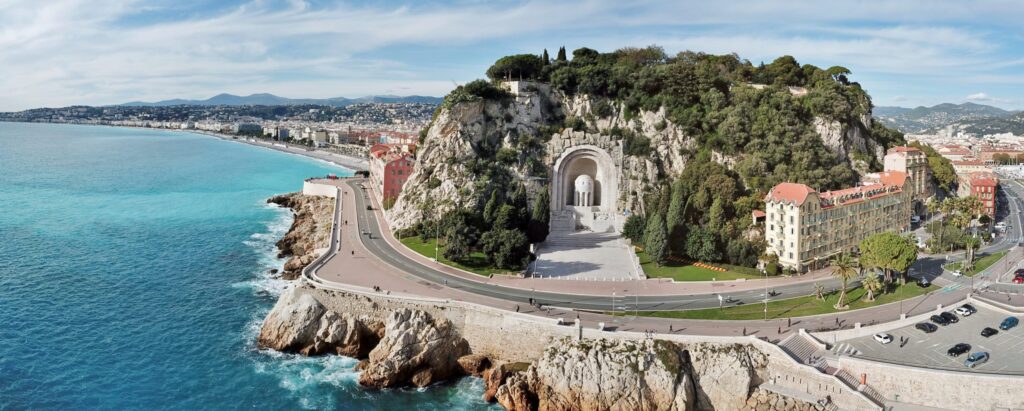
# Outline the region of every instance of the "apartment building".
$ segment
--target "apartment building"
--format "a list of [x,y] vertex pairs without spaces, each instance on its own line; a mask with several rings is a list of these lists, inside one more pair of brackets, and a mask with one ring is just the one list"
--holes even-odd
[[843,252],[855,252],[863,239],[873,234],[888,231],[904,232],[909,229],[912,206],[910,180],[906,173],[895,171],[879,173],[878,182],[867,182],[859,186],[833,191],[819,192],[806,185],[797,183],[781,183],[772,188],[765,198],[766,207],[765,236],[767,243],[767,252],[779,256],[779,265],[799,271],[825,267],[831,258]]
[[996,195],[998,188],[999,181],[997,176],[993,173],[989,172],[973,172],[971,173],[958,175],[959,179],[958,195],[962,197],[971,196],[977,197],[982,204],[983,208],[983,212],[993,218],[996,216]]
[[388,204],[399,196],[406,180],[410,177],[414,170],[415,154],[415,145],[399,145],[377,144],[370,148],[370,162],[369,160],[371,186],[383,203]]
[[915,208],[920,209],[933,194],[931,183],[931,173],[927,161],[926,154],[916,147],[904,146],[890,148],[884,158],[884,170],[906,173],[910,180],[910,194],[915,203]]

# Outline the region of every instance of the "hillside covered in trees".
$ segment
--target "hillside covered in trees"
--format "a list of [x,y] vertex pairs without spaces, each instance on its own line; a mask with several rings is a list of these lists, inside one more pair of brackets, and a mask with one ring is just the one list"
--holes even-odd
[[[605,53],[586,48],[574,50],[570,59],[563,48],[555,56],[525,54],[502,57],[487,71],[488,80],[478,80],[458,87],[445,98],[429,128],[421,134],[422,146],[416,172],[390,215],[397,227],[421,233],[429,226],[444,239],[447,232],[469,251],[523,248],[528,241],[505,232],[492,234],[485,245],[478,242],[489,230],[511,230],[529,234],[529,242],[544,239],[537,227],[548,223],[538,195],[545,192],[558,145],[572,132],[609,137],[623,154],[620,208],[633,211],[623,234],[642,244],[646,232],[664,230],[667,245],[663,256],[754,266],[764,248],[757,233],[748,231],[751,211],[762,207],[765,192],[782,181],[800,182],[823,191],[857,184],[859,173],[880,169],[884,149],[904,143],[903,135],[871,120],[871,99],[844,67],[818,68],[785,55],[768,64],[755,65],[734,55],[714,55],[685,51],[670,57],[659,47],[627,48]],[[510,93],[504,81],[524,81],[535,85],[530,99]],[[528,203],[531,209],[500,218],[501,228],[493,224],[504,204],[506,215]],[[435,227],[447,210],[459,210],[459,217]],[[468,226],[473,234],[468,241],[457,234]],[[499,247],[502,237],[516,242],[514,247]],[[510,261],[488,251],[491,260]],[[530,201],[524,201],[521,187],[526,187]]]

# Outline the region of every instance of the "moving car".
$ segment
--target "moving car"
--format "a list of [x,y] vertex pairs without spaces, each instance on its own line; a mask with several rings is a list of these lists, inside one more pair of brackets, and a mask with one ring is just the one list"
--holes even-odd
[[986,352],[974,352],[969,355],[965,361],[964,365],[969,368],[973,368],[977,365],[984,363],[989,359],[989,354]]
[[954,311],[957,315],[965,317],[969,316],[973,313],[968,309],[962,306],[957,308]]
[[930,318],[931,321],[939,325],[945,326],[950,324],[950,321],[939,315],[932,315]]
[[957,316],[956,315],[949,312],[943,312],[939,314],[939,315],[947,320],[951,323],[957,323],[959,320]]
[[878,342],[882,344],[888,344],[892,342],[893,341],[893,337],[889,334],[885,333],[878,333],[873,336],[874,339]]
[[971,345],[966,343],[958,343],[949,349],[947,352],[948,355],[956,357],[967,352],[971,350]]
[[1004,330],[1008,330],[1018,325],[1019,321],[1016,317],[1008,317],[1002,321],[999,327],[999,329]]
[[932,284],[930,282],[925,276],[924,278],[923,276],[918,278],[917,283],[918,286],[923,288],[928,287]]
[[937,326],[931,323],[924,322],[920,323],[916,323],[915,328],[924,332],[925,333],[930,333],[935,332],[938,328]]
[[911,222],[912,224],[916,224],[920,222],[921,221],[920,217],[916,215],[912,215],[911,218]]
[[981,336],[986,338],[996,334],[999,332],[995,329],[990,327],[985,327],[981,332]]
[[955,277],[961,277],[963,274],[961,270],[953,270],[951,274]]
[[1024,283],[1024,275],[1018,275],[1014,277],[1012,281],[1015,284],[1020,284]]

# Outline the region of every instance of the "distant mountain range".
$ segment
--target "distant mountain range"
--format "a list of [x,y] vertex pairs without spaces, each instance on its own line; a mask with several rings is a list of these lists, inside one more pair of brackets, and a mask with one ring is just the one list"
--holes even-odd
[[[981,123],[988,123],[994,120],[1011,117],[1019,113],[991,106],[973,103],[954,104],[944,103],[929,107],[920,106],[913,108],[879,106],[874,108],[873,113],[875,118],[888,126],[896,128],[906,133],[932,133],[939,129],[952,125],[959,125],[976,122]],[[982,134],[992,134],[1013,131],[1005,130],[998,126],[1001,122],[995,120],[995,124]]]
[[271,94],[264,93],[241,96],[223,93],[204,100],[173,99],[154,102],[141,102],[137,101],[122,104],[122,106],[149,106],[147,107],[182,105],[208,106],[223,105],[231,106],[254,105],[325,105],[339,107],[363,103],[414,103],[439,104],[443,99],[439,97],[425,96],[394,96],[390,95],[361,97],[352,99],[343,97],[338,97],[322,99],[295,99],[282,97]]

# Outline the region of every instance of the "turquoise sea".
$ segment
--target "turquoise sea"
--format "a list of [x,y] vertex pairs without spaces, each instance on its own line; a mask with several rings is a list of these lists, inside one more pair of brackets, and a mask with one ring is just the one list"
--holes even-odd
[[264,204],[267,197],[300,189],[303,177],[349,172],[324,162],[190,133],[90,126],[0,123],[0,410],[164,410],[299,409],[390,410],[413,409],[481,409],[482,381],[472,378],[419,390],[368,391],[357,387],[353,359],[335,356],[310,358],[257,350],[253,344],[259,323],[288,283],[270,278],[265,272],[284,263],[275,256],[274,242],[286,231],[292,219],[288,211]]

